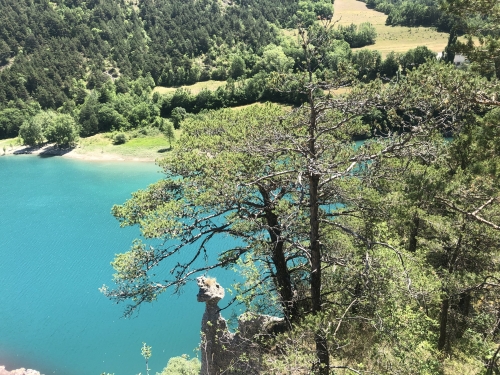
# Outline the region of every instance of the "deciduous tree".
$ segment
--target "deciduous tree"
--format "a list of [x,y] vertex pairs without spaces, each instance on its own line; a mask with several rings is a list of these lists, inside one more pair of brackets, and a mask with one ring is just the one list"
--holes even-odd
[[45,133],[46,129],[52,126],[57,116],[56,112],[50,111],[42,111],[33,117],[25,121],[21,126],[19,130],[19,136],[23,141],[24,144],[31,146],[35,146],[39,145],[45,141]]
[[48,142],[54,142],[58,146],[74,146],[79,138],[77,126],[75,121],[70,115],[66,114],[58,114],[54,119],[47,127],[44,131],[44,134]]

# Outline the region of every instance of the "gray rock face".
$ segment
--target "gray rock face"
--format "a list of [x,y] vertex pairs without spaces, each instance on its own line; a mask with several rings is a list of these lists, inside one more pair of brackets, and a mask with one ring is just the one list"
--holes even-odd
[[226,320],[221,315],[217,304],[224,296],[224,289],[213,278],[199,277],[197,282],[200,289],[196,299],[207,304],[202,320],[201,346],[201,370],[200,375],[234,375],[238,374],[255,375],[261,373],[263,348],[258,344],[258,338],[262,335],[267,335],[269,330],[273,325],[281,323],[283,319],[271,316],[246,313],[238,317],[238,330],[234,334],[229,331]]
[[223,288],[217,283],[215,279],[211,278],[201,277],[197,277],[197,283],[200,289],[197,297],[198,302],[202,302],[213,303],[217,304],[218,301],[224,298],[225,294],[224,288]]
[[10,371],[6,371],[5,366],[0,366],[0,375],[41,375],[40,372],[31,369],[27,369],[23,368]]

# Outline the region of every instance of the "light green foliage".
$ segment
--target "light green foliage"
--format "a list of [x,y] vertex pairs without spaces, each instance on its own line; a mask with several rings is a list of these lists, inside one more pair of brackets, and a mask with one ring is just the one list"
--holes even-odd
[[144,358],[147,362],[148,361],[152,354],[151,349],[151,347],[146,345],[146,343],[143,343],[143,345],[141,349],[141,354]]
[[305,27],[311,26],[317,19],[330,19],[333,14],[333,8],[331,0],[300,0],[298,6],[299,4],[299,9],[296,15],[297,20]]
[[19,136],[22,140],[24,145],[32,146],[36,146],[44,142],[43,130],[40,124],[35,122],[29,121],[25,121],[19,129]]
[[[132,129],[142,128],[157,124],[159,120],[161,100],[159,96],[150,98],[152,81],[147,78],[140,78],[131,82],[125,82],[121,79],[115,82],[110,81],[106,81],[99,90],[86,97],[85,101],[80,107],[76,115],[80,128],[80,134],[85,137],[93,135],[99,132],[116,131],[126,131]],[[118,87],[125,85],[130,86],[131,90],[126,92]]]
[[50,111],[41,111],[36,115],[23,123],[19,130],[19,136],[22,140],[24,144],[31,146],[35,146],[39,145],[45,141],[45,137],[44,135],[49,127],[53,126],[54,122],[58,115],[54,112]]
[[86,84],[84,80],[83,79],[77,80],[74,77],[72,80],[72,84],[70,90],[70,96],[75,102],[75,103],[79,105],[84,103],[86,97],[87,97],[88,93],[86,89]]
[[116,95],[115,90],[115,86],[111,80],[109,80],[99,89],[98,94],[98,101],[101,103],[107,103],[113,101],[113,100]]
[[175,139],[174,129],[173,124],[169,121],[165,121],[165,123],[162,127],[164,133],[169,142],[169,147],[172,148],[172,141],[176,140]]
[[120,107],[113,102],[114,106],[106,105],[100,107],[97,113],[97,118],[100,125],[103,129],[112,130],[124,130],[128,129],[130,125],[126,118],[120,113],[114,107]]
[[27,119],[25,115],[24,115],[22,111],[16,108],[7,108],[0,111],[0,133],[4,139],[9,136],[14,136],[18,133],[21,126]]
[[167,365],[161,373],[157,373],[157,375],[197,375],[200,373],[201,365],[200,361],[196,358],[189,359],[189,356],[183,355],[179,357],[174,357],[169,360]]
[[155,117],[159,116],[159,110],[157,106],[152,103],[148,101],[142,101],[135,105],[132,109],[128,117],[130,123],[134,127],[146,126],[153,122]]
[[294,64],[294,62],[292,58],[286,56],[281,46],[277,46],[271,44],[265,48],[261,60],[257,64],[257,66],[260,71],[271,72],[279,72],[283,73],[286,72],[292,68]]
[[274,315],[275,316],[280,314],[279,303],[279,297],[273,289],[272,281],[268,280],[263,283],[261,279],[263,274],[267,272],[266,267],[262,264],[254,261],[254,258],[249,254],[237,260],[233,270],[239,274],[244,281],[233,284],[231,293],[235,295],[236,301],[245,306],[246,311],[262,314]]
[[391,78],[395,76],[399,70],[399,58],[394,52],[390,52],[382,62],[380,66],[380,72],[381,76],[385,76],[386,77]]
[[324,66],[331,69],[335,71],[339,70],[342,65],[349,65],[352,57],[352,52],[347,42],[340,40],[331,43],[330,49],[326,52],[323,62]]
[[44,134],[48,142],[52,142],[59,146],[74,146],[78,140],[79,136],[78,131],[76,124],[74,120],[70,115],[66,114],[58,114],[53,120],[46,128],[44,131]]
[[147,74],[146,77],[140,77],[134,81],[131,82],[131,88],[135,95],[140,96],[149,96],[151,92],[155,85],[155,83],[153,79],[150,74]]
[[147,375],[149,375],[149,369],[148,364],[149,360],[152,355],[152,350],[151,346],[147,346],[145,342],[143,342],[143,345],[141,349],[141,354],[145,360],[146,366],[146,371]]

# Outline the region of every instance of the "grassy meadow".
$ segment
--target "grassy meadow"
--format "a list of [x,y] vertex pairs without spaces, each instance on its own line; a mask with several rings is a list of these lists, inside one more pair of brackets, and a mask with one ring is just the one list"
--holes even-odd
[[353,0],[335,0],[334,7],[334,20],[340,25],[360,24],[364,22],[370,22],[375,28],[377,32],[376,42],[375,44],[364,48],[380,51],[384,58],[390,51],[399,52],[405,52],[418,46],[424,45],[434,52],[442,52],[447,44],[448,38],[448,34],[438,32],[431,28],[422,27],[414,28],[399,26],[386,26],[385,23],[387,16],[380,12],[367,8],[364,2]]
[[[170,149],[169,142],[162,134],[138,136],[134,136],[134,133],[126,133],[128,140],[126,143],[117,145],[114,144],[112,139],[113,133],[104,133],[80,139],[77,147],[74,152],[79,155],[98,156],[100,153],[105,159],[107,155],[113,155],[122,157],[126,159],[148,159],[153,160],[161,156]],[[176,140],[180,135],[180,130],[174,130]],[[173,141],[172,146],[177,142]]]
[[[113,143],[113,137],[114,133],[101,133],[85,138],[81,138],[76,146],[68,156],[80,159],[97,160],[154,160],[160,157],[170,150],[169,140],[162,133],[146,135],[137,134],[137,132],[129,132],[125,133],[128,139],[126,143],[117,145]],[[3,148],[7,154],[24,149],[26,147],[21,145],[19,138],[8,139],[0,140],[0,155],[4,154]],[[180,130],[174,130],[176,140],[179,139],[181,132]],[[177,141],[173,141],[171,146],[175,147]]]
[[184,88],[189,90],[194,96],[204,89],[209,89],[207,90],[215,91],[217,88],[226,84],[226,81],[222,81],[208,80],[210,81],[198,82],[192,85],[186,85],[178,87],[166,87],[158,86],[154,88],[153,93],[158,92],[161,94],[166,94],[173,93],[179,88]]
[[6,153],[7,152],[12,151],[12,150],[20,145],[20,141],[19,138],[12,138],[8,139],[4,139],[0,140],[0,155],[4,153],[4,149]]
[[[431,28],[425,27],[420,27],[412,28],[400,26],[388,26],[384,24],[388,16],[383,13],[367,8],[365,3],[357,0],[335,0],[333,21],[336,22],[335,27],[339,25],[347,26],[353,23],[358,25],[365,22],[369,22],[373,25],[377,32],[376,43],[362,48],[380,51],[383,57],[392,51],[397,52],[405,52],[416,47],[425,45],[431,50],[437,53],[443,51],[448,41],[448,34],[439,32]],[[283,35],[291,37],[297,37],[297,30],[283,30]]]

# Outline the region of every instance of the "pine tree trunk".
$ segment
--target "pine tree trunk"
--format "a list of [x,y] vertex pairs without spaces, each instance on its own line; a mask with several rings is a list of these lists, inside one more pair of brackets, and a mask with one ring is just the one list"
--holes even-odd
[[[321,253],[319,237],[319,207],[317,193],[318,191],[319,177],[313,175],[310,179],[310,197],[311,201],[310,214],[310,232],[311,268],[311,288],[312,310],[314,316],[322,311],[321,291]],[[315,334],[316,352],[318,363],[314,371],[315,374],[322,375],[329,375],[329,363],[328,344],[326,339],[319,329]]]
[[449,306],[449,300],[450,299],[447,298],[443,299],[441,304],[440,323],[438,343],[438,350],[442,351],[445,347],[447,339],[447,326]]
[[272,204],[269,194],[270,193],[261,187],[260,191],[265,207],[265,217],[268,228],[272,249],[272,258],[275,269],[275,280],[277,288],[277,291],[280,297],[284,315],[289,326],[299,318],[298,314],[296,301],[294,299],[294,292],[290,273],[288,268],[284,250],[284,242],[280,239],[281,233],[279,226],[278,217],[273,211],[271,206]]
[[417,237],[419,229],[420,221],[419,217],[415,216],[412,221],[412,224],[410,232],[409,241],[408,251],[413,252],[415,252],[417,248]]
[[[314,316],[322,311],[322,302],[321,293],[322,279],[321,256],[321,248],[319,234],[320,230],[319,211],[320,205],[318,193],[319,187],[320,175],[315,173],[316,165],[316,153],[317,153],[315,141],[316,131],[316,115],[312,90],[309,94],[310,113],[309,134],[309,151],[311,159],[309,166],[309,182],[310,226],[310,237],[311,277],[310,281],[312,306],[312,312]],[[316,375],[329,375],[329,365],[328,342],[319,328],[315,334],[316,352],[318,362],[313,371]]]

